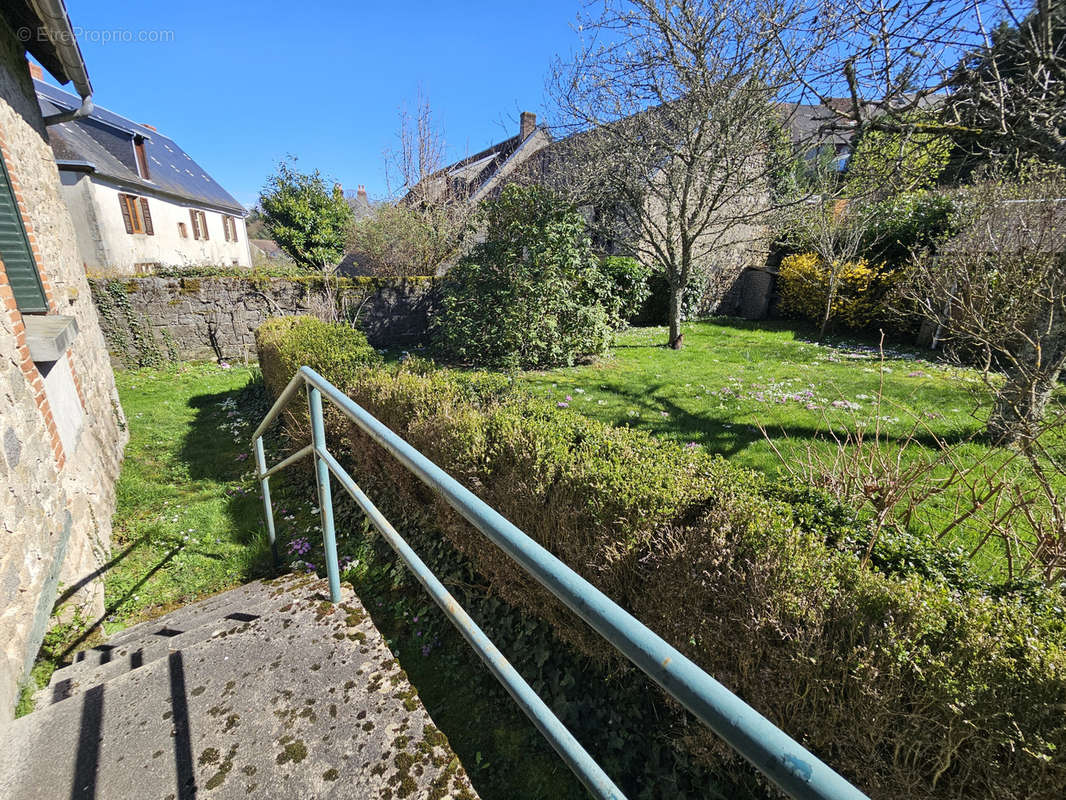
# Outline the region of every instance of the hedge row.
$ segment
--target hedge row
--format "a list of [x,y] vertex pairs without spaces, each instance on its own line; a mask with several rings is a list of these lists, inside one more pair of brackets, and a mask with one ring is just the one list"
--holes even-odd
[[[1060,610],[992,597],[920,575],[887,575],[862,566],[857,555],[828,544],[834,538],[767,491],[762,478],[697,449],[683,448],[629,429],[614,429],[521,394],[499,376],[458,373],[410,365],[394,369],[355,366],[346,353],[319,347],[314,338],[339,336],[316,322],[270,321],[257,334],[264,377],[277,393],[300,364],[309,363],[370,412],[850,779],[875,798],[1055,798],[1066,796],[1066,636]],[[553,625],[556,632],[602,665],[616,657],[487,541],[356,429],[333,422],[333,435],[343,435],[357,457],[352,469],[397,492],[408,505],[426,507],[425,519],[474,562],[496,595]],[[711,733],[696,727],[678,744],[694,756],[729,766],[735,758]]]

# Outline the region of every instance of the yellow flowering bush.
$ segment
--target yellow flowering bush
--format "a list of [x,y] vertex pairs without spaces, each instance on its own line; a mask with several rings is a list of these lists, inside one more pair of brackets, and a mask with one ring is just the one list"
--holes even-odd
[[[828,321],[854,329],[864,328],[876,319],[882,308],[882,301],[894,275],[893,271],[871,266],[864,258],[844,264],[837,277],[838,282]],[[815,253],[803,253],[784,257],[779,270],[779,289],[782,300],[782,310],[789,315],[820,323],[824,316],[833,273]]]

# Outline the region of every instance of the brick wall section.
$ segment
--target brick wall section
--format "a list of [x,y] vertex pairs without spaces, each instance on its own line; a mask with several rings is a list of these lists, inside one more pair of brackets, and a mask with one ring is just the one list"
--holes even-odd
[[[24,328],[4,272],[0,267],[0,463],[0,720],[11,716],[19,684],[34,659],[60,587],[72,587],[88,578],[108,559],[115,484],[127,435],[101,330],[76,246],[73,224],[60,194],[58,175],[21,47],[8,27],[0,21],[0,143],[52,312],[75,317],[80,330],[67,356],[84,413],[84,423],[71,452],[63,452],[41,374],[29,358]],[[91,580],[69,600],[91,617],[103,612],[101,581]]]
[[[271,316],[320,313],[327,305],[320,291],[307,281],[280,279],[259,282],[241,278],[169,278],[149,277],[130,279],[95,279],[91,282],[97,295],[101,294],[107,281],[124,292],[133,313],[151,327],[158,343],[165,347],[164,331],[182,359],[210,359],[219,357],[235,361],[256,359],[254,330]],[[433,282],[424,279],[388,281],[367,290],[357,285],[349,290],[348,310],[353,313],[358,309],[358,322],[374,346],[406,345],[424,340],[436,295]],[[105,321],[104,325],[116,364],[122,357],[122,347],[110,333],[113,323],[128,329],[124,319]]]

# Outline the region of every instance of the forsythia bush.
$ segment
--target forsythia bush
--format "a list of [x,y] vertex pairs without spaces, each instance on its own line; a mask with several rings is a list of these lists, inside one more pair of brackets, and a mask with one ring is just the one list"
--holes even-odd
[[[1059,602],[1025,602],[1015,596],[1000,597],[919,573],[878,571],[840,543],[810,498],[792,500],[761,477],[696,448],[685,448],[632,429],[614,428],[524,394],[499,375],[438,370],[418,362],[395,369],[376,367],[321,369],[326,378],[480,497],[874,798],[1039,800],[1066,797],[1066,631]],[[484,537],[355,426],[334,417],[329,434],[348,443],[348,468],[367,491],[404,509],[405,524],[426,529],[451,542],[480,572],[485,591],[552,625],[556,633],[590,658],[601,673],[616,668],[618,656]],[[298,364],[312,362],[315,353],[300,352],[274,321],[257,334],[264,377],[273,393],[281,390]],[[683,756],[728,769],[739,760],[710,731],[693,724],[675,741]]]
[[[839,324],[852,329],[862,329],[877,319],[882,309],[882,301],[895,273],[874,268],[864,259],[845,264],[837,277],[839,281],[830,311],[830,324]],[[821,324],[831,288],[832,273],[813,252],[787,256],[780,265],[779,282],[783,312]]]

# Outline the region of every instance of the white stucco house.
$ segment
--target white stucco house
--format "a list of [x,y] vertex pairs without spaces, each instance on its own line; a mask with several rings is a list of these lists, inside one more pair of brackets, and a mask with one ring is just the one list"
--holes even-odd
[[[149,125],[137,123],[96,105],[88,115],[48,127],[49,139],[60,174],[62,193],[74,221],[78,247],[86,269],[93,274],[120,275],[151,273],[156,267],[202,265],[251,267],[252,261],[244,219],[247,211],[175,142]],[[44,82],[35,73],[34,86],[42,113],[46,116],[76,109],[81,105],[80,99]]]

